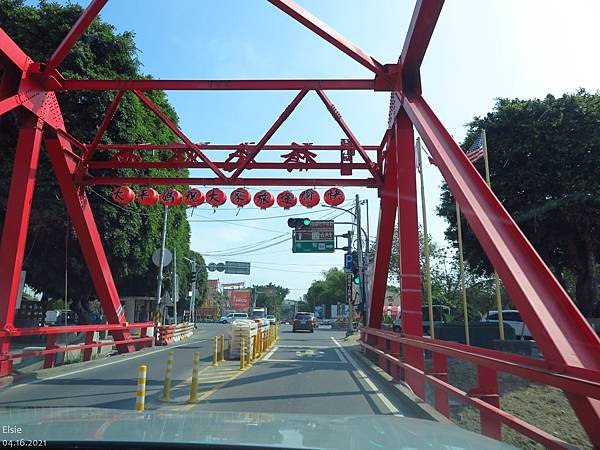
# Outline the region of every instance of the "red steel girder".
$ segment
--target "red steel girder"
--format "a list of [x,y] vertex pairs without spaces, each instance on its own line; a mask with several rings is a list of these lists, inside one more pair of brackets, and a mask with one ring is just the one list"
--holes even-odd
[[[176,161],[151,161],[131,162],[109,161],[94,161],[87,164],[88,169],[121,169],[125,168],[138,169],[180,169],[184,168],[203,169],[209,168],[207,164],[200,162]],[[308,163],[292,163],[270,162],[254,162],[246,169],[277,170],[301,169],[322,170],[339,170],[342,168],[349,168],[355,170],[368,170],[369,166],[364,163],[346,163],[342,164],[338,162]],[[221,169],[231,171],[239,167],[237,162],[214,162],[215,165]]]
[[368,69],[377,74],[383,71],[383,65],[367,54],[332,28],[291,0],[268,0],[275,6],[302,24],[350,57]]
[[[548,361],[596,370],[600,369],[600,340],[511,217],[421,96],[405,97],[403,106],[431,153],[470,226],[502,280],[512,300],[516,305],[545,357]],[[568,394],[568,399],[593,443],[600,443],[600,401]]]
[[233,180],[229,179],[213,178],[199,178],[191,177],[187,178],[141,177],[84,177],[80,182],[81,185],[139,185],[147,186],[160,185],[189,185],[222,186],[232,185],[239,186],[343,186],[369,187],[374,188],[379,186],[377,182],[372,178],[363,179],[353,178],[331,178],[333,179],[319,178],[238,178]]
[[[58,134],[46,132],[44,136],[44,142],[61,190],[84,257],[97,294],[108,322],[114,324],[124,324],[126,320],[124,312],[93,215],[92,210],[84,189],[74,184],[75,163],[65,157],[64,149],[69,147],[69,143]],[[132,338],[128,330],[110,332],[116,340],[124,340]],[[117,345],[120,352],[135,352],[135,346],[131,343]]]
[[380,198],[380,209],[373,272],[373,279],[371,284],[371,301],[368,313],[368,326],[380,329],[383,313],[392,248],[393,235],[398,202],[397,197],[397,173],[395,132],[388,145],[384,182],[379,194]]
[[[397,117],[394,129],[396,145],[397,171],[398,226],[400,254],[399,259],[402,319],[402,331],[407,335],[422,336],[421,275],[420,268],[416,176],[416,157],[414,147],[413,125],[407,115],[402,112]],[[406,362],[422,370],[424,369],[424,355],[422,349],[407,348],[405,354]],[[409,372],[406,376],[406,381],[418,396],[425,400],[425,387],[423,379]]]
[[241,163],[230,178],[235,180],[241,173],[256,156],[267,142],[291,114],[298,105],[301,102],[308,92],[307,90],[301,90],[279,116],[269,129],[244,160],[239,163]]
[[4,30],[0,26],[0,52],[5,55],[7,59],[11,61],[16,67],[18,69],[22,71],[26,70],[32,61]]
[[75,44],[84,33],[106,3],[108,0],[92,0],[88,7],[85,10],[56,49],[44,69],[46,74],[51,75],[59,66]]
[[213,162],[178,128],[156,105],[141,92],[135,89],[134,92],[146,106],[158,117],[174,133],[192,149],[209,167],[218,177],[224,179],[226,178],[219,168],[215,166]]
[[[35,176],[38,166],[42,134],[42,123],[39,118],[28,112],[24,112],[23,119],[18,139],[12,173],[9,193],[0,247],[0,325],[4,328],[13,328],[19,286],[35,182]],[[0,376],[5,376],[9,374],[11,365],[5,358],[10,349],[10,338],[2,337],[0,341]]]
[[358,152],[366,163],[370,166],[369,169],[373,176],[378,182],[382,182],[380,174],[379,174],[375,165],[371,160],[366,152],[358,140],[344,120],[339,112],[324,92],[318,89],[316,92],[334,119],[356,148]]
[[[98,150],[136,150],[141,151],[191,149],[189,145],[178,143],[171,144],[99,144],[97,147]],[[195,146],[203,150],[222,150],[231,151],[237,149],[240,144],[218,144],[196,143]],[[288,151],[296,148],[296,144],[274,144],[272,145],[264,145],[262,148],[263,151]],[[318,144],[311,144],[311,150],[328,151],[338,151],[346,148],[339,144],[328,145]],[[375,151],[381,148],[377,145],[366,145],[362,148],[368,151]],[[257,146],[254,144],[246,144],[249,151],[253,149]]]
[[320,89],[333,90],[374,90],[375,82],[371,79],[301,79],[279,80],[75,80],[67,79],[62,82],[62,86],[56,90],[74,91],[79,90],[123,90],[127,91],[136,90],[221,90],[314,90]]
[[443,6],[445,0],[417,0],[400,59],[400,64],[402,68],[402,87],[405,92],[420,95],[421,91],[420,74],[420,69],[424,56]]

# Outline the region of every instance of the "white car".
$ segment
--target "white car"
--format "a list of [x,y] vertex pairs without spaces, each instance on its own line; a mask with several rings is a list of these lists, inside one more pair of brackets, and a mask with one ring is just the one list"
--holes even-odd
[[231,323],[236,320],[244,319],[248,319],[248,314],[246,313],[236,313],[232,312],[220,318],[219,322],[224,324]]
[[[515,337],[518,339],[533,339],[530,331],[523,321],[518,310],[503,310],[502,314],[504,323],[512,327],[515,331]],[[492,310],[485,314],[481,321],[484,322],[498,322],[498,310]]]
[[277,320],[275,316],[273,315],[268,315],[267,314],[266,319],[268,319],[271,325],[275,325],[277,322]]

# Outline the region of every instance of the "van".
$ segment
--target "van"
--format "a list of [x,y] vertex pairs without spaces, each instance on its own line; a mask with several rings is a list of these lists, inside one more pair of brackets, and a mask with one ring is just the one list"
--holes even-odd
[[219,321],[220,322],[224,324],[229,323],[231,323],[236,320],[248,319],[248,314],[246,313],[232,312],[226,315],[221,317]]

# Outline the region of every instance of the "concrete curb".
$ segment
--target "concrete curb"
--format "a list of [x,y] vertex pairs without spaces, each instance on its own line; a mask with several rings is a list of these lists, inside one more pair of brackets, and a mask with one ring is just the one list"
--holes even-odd
[[363,355],[359,347],[349,348],[353,356],[366,370],[368,374],[389,387],[388,391],[394,394],[396,398],[412,412],[415,417],[424,418],[446,424],[455,425],[452,421],[439,412],[432,406],[422,399],[413,393],[409,386],[402,382],[396,383],[390,375]]

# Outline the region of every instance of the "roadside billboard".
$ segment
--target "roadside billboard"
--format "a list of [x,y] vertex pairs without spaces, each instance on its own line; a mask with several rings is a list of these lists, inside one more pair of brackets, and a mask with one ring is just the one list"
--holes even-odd
[[230,291],[230,303],[232,311],[246,311],[250,308],[251,302],[251,291],[248,289],[239,289]]

